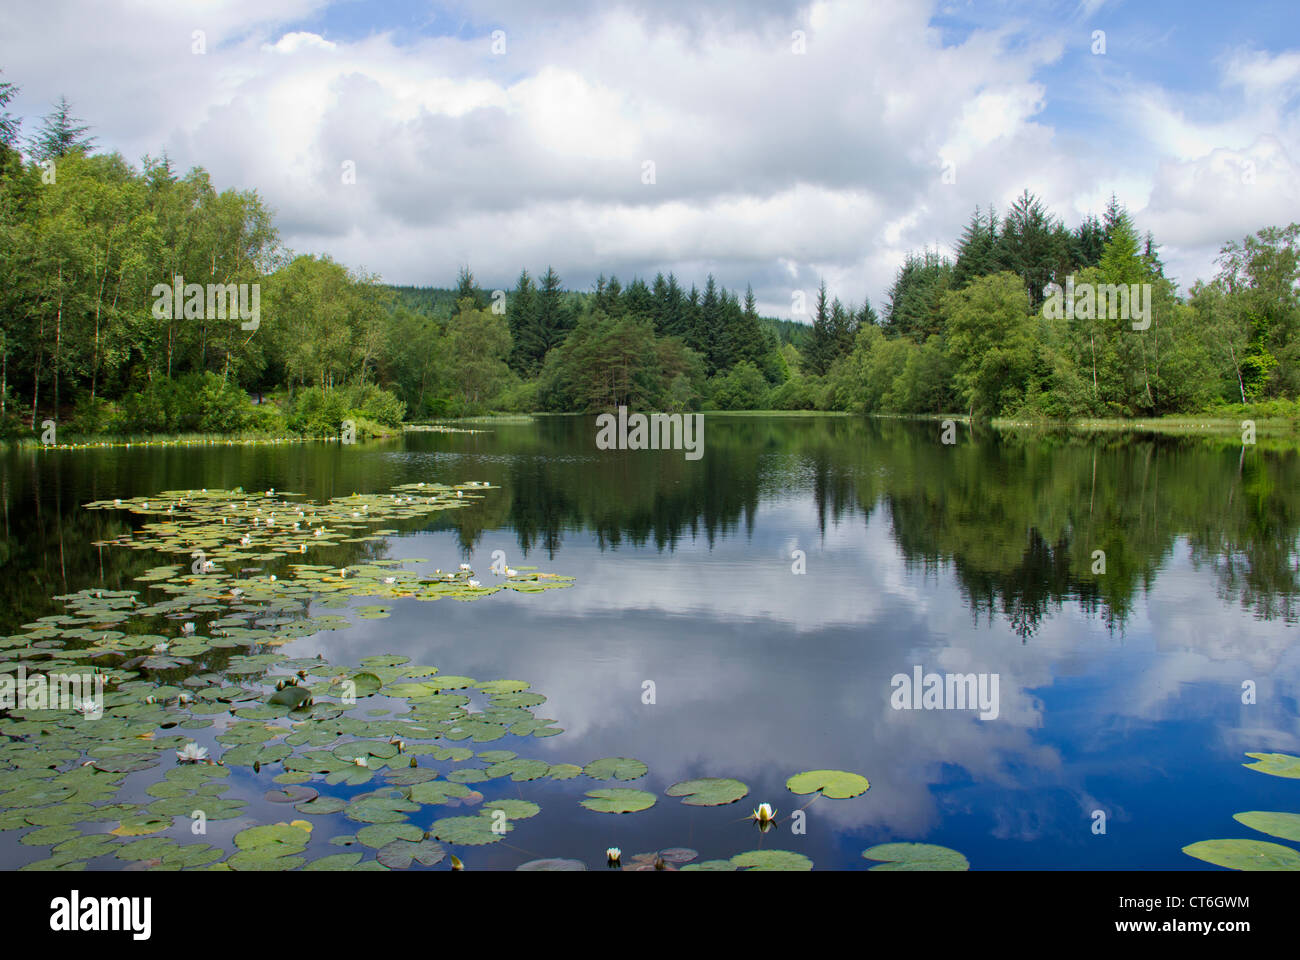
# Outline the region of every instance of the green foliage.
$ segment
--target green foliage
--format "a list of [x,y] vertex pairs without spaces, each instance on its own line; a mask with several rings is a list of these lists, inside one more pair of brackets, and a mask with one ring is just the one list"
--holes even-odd
[[769,390],[767,380],[755,365],[747,360],[731,368],[728,373],[710,379],[711,404],[713,408],[723,410],[745,410],[765,408]]
[[[589,293],[566,292],[556,271],[522,272],[508,297],[488,297],[464,264],[453,288],[392,287],[323,256],[293,256],[281,247],[271,213],[254,190],[217,190],[202,167],[179,173],[165,155],[133,167],[117,154],[96,155],[86,126],[61,99],[29,146],[36,159],[56,159],[57,179],[15,151],[20,123],[3,109],[18,89],[0,84],[0,437],[29,437],[45,417],[80,434],[161,432],[338,434],[345,419],[363,436],[392,431],[402,419],[533,411],[598,412],[624,405],[641,410],[827,409],[867,413],[972,413],[1054,419],[1089,416],[1149,416],[1296,398],[1300,393],[1300,225],[1271,226],[1221,248],[1218,274],[1182,299],[1164,273],[1153,236],[1141,233],[1117,198],[1070,230],[1033,194],[1024,191],[1002,219],[978,207],[957,242],[955,262],[929,250],[904,258],[879,319],[869,303],[847,306],[820,285],[811,324],[760,317],[753,289],[730,291],[709,274],[701,289],[660,273],[651,281],[600,276]],[[1071,278],[1078,284],[1150,285],[1151,316],[1140,330],[1121,317],[1052,316],[1042,305]],[[195,314],[167,315],[175,279],[259,291],[258,323],[214,309],[210,290]],[[251,403],[248,396],[276,396],[273,403]]]

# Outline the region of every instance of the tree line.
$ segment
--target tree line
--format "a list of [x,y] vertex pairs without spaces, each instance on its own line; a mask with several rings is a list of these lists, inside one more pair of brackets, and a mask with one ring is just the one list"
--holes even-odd
[[[60,100],[31,139],[4,109],[18,88],[0,81],[0,428],[10,436],[28,435],[46,416],[81,433],[230,432],[335,433],[348,417],[373,434],[410,419],[504,411],[596,412],[623,405],[643,409],[813,409],[876,413],[950,413],[1019,417],[1148,416],[1270,401],[1293,404],[1300,386],[1299,224],[1267,228],[1221,249],[1215,276],[1179,295],[1150,232],[1141,233],[1119,201],[1071,228],[1026,190],[1000,219],[992,208],[975,210],[950,258],[930,249],[909,255],[899,268],[879,314],[869,301],[845,304],[822,284],[806,305],[807,323],[760,316],[752,288],[729,291],[710,274],[701,287],[670,274],[624,282],[602,274],[587,292],[567,291],[555,270],[522,271],[509,291],[484,291],[464,265],[453,289],[391,287],[323,256],[296,254],[282,247],[272,213],[255,190],[217,189],[202,167],[180,173],[165,155],[132,166],[116,153],[101,154],[66,100]],[[156,290],[178,278],[202,285],[258,285],[260,321],[250,325],[223,315],[159,315]],[[1053,311],[1064,290],[1108,286],[1147,289],[1152,310],[1145,328],[1105,311]]]

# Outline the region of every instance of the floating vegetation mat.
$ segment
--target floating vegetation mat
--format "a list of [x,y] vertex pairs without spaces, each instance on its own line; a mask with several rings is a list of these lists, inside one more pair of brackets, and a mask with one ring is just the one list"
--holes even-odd
[[[293,657],[279,648],[296,638],[351,626],[348,617],[316,609],[345,609],[363,619],[385,617],[400,599],[476,601],[506,590],[529,594],[570,586],[573,579],[528,568],[500,568],[479,578],[468,565],[422,574],[401,567],[426,561],[373,560],[346,567],[307,563],[303,555],[329,546],[385,539],[397,523],[468,506],[493,490],[486,482],[405,484],[385,494],[355,494],[315,505],[276,491],[190,490],[86,504],[86,508],[131,514],[133,531],[100,544],[181,557],[143,573],[139,590],[88,589],[57,597],[65,611],[23,625],[23,633],[0,638],[0,831],[15,831],[32,856],[21,869],[378,870],[473,866],[473,849],[502,841],[544,811],[533,799],[485,799],[478,784],[585,778],[594,784],[577,803],[592,815],[635,815],[661,800],[646,788],[607,784],[644,779],[647,765],[626,756],[556,764],[485,745],[505,739],[553,737],[563,731],[538,711],[547,700],[523,681],[447,675],[403,656],[378,654],[347,667],[316,657]],[[808,870],[813,861],[793,851],[755,850],[700,863],[696,851],[678,847],[628,856],[609,849],[607,863],[625,870]],[[673,784],[665,795],[695,807],[729,806],[750,794],[747,784],[731,778],[701,778]],[[862,795],[870,785],[858,774],[818,769],[789,778],[790,792],[839,801]],[[944,848],[897,845],[903,852],[877,847],[864,854],[892,869],[963,869],[966,859]],[[517,869],[535,871],[586,869],[581,859],[530,859]],[[765,832],[778,821],[766,802],[751,816]],[[221,846],[205,841],[210,826],[224,838]],[[255,816],[249,802],[284,815]],[[347,797],[324,794],[323,787],[348,788]],[[376,598],[377,602],[349,607],[352,597]],[[227,796],[236,781],[243,797]]]

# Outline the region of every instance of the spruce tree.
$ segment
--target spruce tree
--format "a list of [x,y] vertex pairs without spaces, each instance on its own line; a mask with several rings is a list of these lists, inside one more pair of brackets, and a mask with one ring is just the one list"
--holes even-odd
[[96,139],[85,135],[90,127],[71,115],[71,106],[66,97],[60,97],[51,113],[42,118],[42,129],[30,142],[31,153],[38,162],[64,157],[75,149],[89,153],[96,145]]

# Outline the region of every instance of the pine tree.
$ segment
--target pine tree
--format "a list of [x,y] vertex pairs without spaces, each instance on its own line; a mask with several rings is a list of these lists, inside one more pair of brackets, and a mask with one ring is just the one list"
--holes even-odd
[[847,354],[852,349],[855,331],[855,324],[853,311],[844,307],[837,297],[833,302],[830,317],[830,343],[832,348],[827,368],[829,369],[839,357]]
[[512,369],[522,373],[528,369],[528,357],[522,347],[524,339],[524,331],[532,328],[536,320],[536,304],[537,294],[528,272],[525,268],[521,273],[513,296],[510,301],[507,316],[513,344],[509,362]]
[[811,339],[806,354],[806,359],[809,367],[816,375],[825,375],[834,358],[835,352],[834,334],[832,328],[832,309],[828,301],[826,285],[824,279],[820,283],[814,316]]
[[653,319],[655,312],[655,296],[641,278],[634,278],[627,288],[624,298],[627,313],[638,319]]
[[[5,151],[16,149],[21,120],[14,117],[6,111],[0,110],[0,157]],[[12,83],[0,81],[0,108],[5,107],[13,97],[18,94],[19,88]]]
[[978,206],[959,240],[953,278],[953,287],[959,289],[978,277],[998,271],[998,231],[996,217],[991,207],[987,218],[983,217]]
[[1154,242],[1153,234],[1148,230],[1145,235],[1144,248],[1142,256],[1152,276],[1158,278],[1164,278],[1164,266],[1158,254],[1160,246]]
[[1047,286],[1059,272],[1061,265],[1068,257],[1068,250],[1061,249],[1066,240],[1055,219],[1037,197],[1025,190],[1013,205],[1004,221],[999,246],[999,266],[1021,277],[1030,298],[1031,309],[1037,309],[1043,301]]
[[535,292],[534,306],[531,322],[521,323],[516,334],[515,348],[517,369],[531,376],[540,369],[548,351],[561,344],[574,321],[565,302],[560,279],[549,265],[540,285]]
[[723,336],[725,291],[720,293],[713,275],[709,274],[706,280],[706,286],[701,302],[693,347],[704,355],[706,363],[706,372],[710,377],[723,367],[721,341]]
[[1071,234],[1070,243],[1071,263],[1076,270],[1095,266],[1099,263],[1106,240],[1106,233],[1102,224],[1095,215],[1089,214]]
[[451,316],[459,314],[462,309],[462,301],[470,301],[469,308],[475,310],[484,309],[485,303],[481,293],[477,287],[472,273],[467,266],[462,266],[458,274],[455,301]]
[[90,128],[78,119],[71,116],[71,106],[66,97],[60,97],[53,111],[42,119],[42,130],[32,139],[29,146],[32,154],[37,161],[62,158],[74,150],[90,153],[96,145],[95,138],[84,136]]
[[1118,200],[1113,192],[1104,215],[1103,225],[1104,243],[1110,242],[1118,225],[1125,223],[1131,226],[1131,222],[1125,208]]

